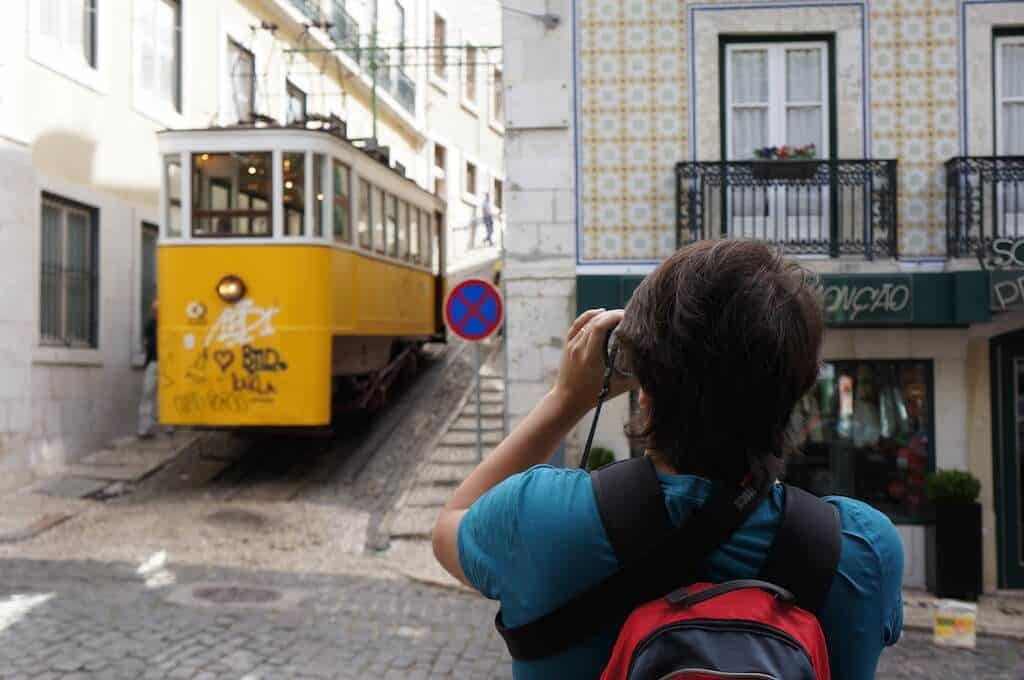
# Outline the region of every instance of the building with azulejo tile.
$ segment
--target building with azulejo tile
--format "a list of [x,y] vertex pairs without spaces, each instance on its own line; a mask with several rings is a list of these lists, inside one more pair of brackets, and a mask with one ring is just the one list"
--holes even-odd
[[[985,590],[1024,587],[1024,438],[1017,436],[1024,407],[1024,146],[1024,2],[1000,0],[555,0],[541,14],[525,3],[505,19],[509,196],[506,271],[508,321],[510,420],[523,417],[554,380],[564,329],[581,309],[623,306],[642,277],[679,246],[698,239],[754,238],[770,241],[821,275],[829,325],[819,383],[798,406],[801,453],[789,463],[789,480],[821,494],[838,493],[861,498],[886,512],[899,527],[906,547],[906,585],[925,586],[930,551],[926,537],[935,522],[924,491],[925,475],[937,469],[965,469],[981,479],[983,580]],[[632,454],[622,431],[632,404],[620,399],[603,418],[596,441],[621,457]],[[581,442],[577,432],[564,451],[570,463]]]

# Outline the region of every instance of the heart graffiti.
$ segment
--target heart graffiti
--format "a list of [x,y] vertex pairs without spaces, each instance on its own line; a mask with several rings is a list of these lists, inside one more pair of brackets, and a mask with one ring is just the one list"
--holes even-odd
[[234,360],[234,352],[230,350],[218,350],[213,353],[214,360],[223,372],[227,370],[228,367],[230,367]]

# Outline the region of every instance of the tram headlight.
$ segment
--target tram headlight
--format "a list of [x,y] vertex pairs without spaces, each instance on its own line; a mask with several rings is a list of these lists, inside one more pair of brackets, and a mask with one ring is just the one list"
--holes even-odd
[[239,302],[245,295],[246,291],[246,287],[241,278],[235,275],[226,275],[218,283],[216,288],[218,296],[223,300],[230,303]]

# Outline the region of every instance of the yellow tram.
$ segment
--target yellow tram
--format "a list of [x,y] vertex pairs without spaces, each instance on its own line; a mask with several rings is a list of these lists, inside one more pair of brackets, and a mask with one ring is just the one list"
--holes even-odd
[[160,132],[159,140],[164,167],[161,233],[158,248],[159,415],[161,423],[194,426],[327,426],[337,410],[370,408],[383,401],[392,378],[415,362],[419,345],[445,336],[440,310],[444,271],[444,203],[392,168],[379,155],[358,148],[325,126],[322,130],[274,126]]

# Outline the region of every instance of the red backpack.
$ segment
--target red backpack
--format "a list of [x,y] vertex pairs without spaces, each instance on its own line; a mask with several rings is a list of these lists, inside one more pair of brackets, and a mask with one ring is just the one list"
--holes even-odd
[[556,654],[615,623],[621,624],[620,633],[601,680],[830,680],[830,669],[824,636],[816,617],[828,594],[839,558],[841,537],[838,516],[833,507],[799,488],[786,485],[783,517],[758,578],[713,584],[697,582],[709,555],[730,536],[769,493],[770,485],[758,491],[751,488],[715,495],[679,527],[671,527],[654,467],[646,457],[608,465],[592,473],[597,505],[608,537],[622,568],[609,578],[536,621],[511,629],[504,627],[499,610],[495,621],[514,659],[533,660]]

